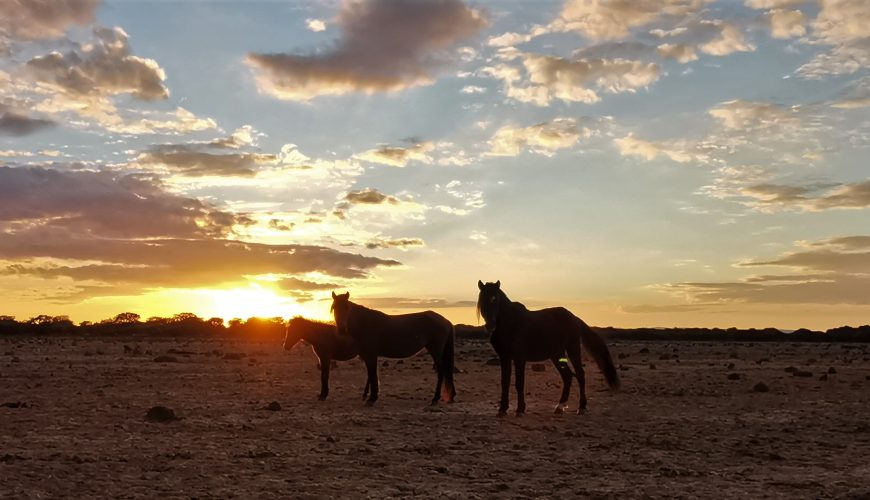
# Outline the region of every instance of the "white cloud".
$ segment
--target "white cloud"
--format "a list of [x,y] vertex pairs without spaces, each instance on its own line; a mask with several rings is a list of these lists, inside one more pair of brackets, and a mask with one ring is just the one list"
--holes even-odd
[[322,20],[318,19],[314,19],[308,18],[305,22],[308,29],[313,32],[321,32],[326,30],[326,23]]
[[525,127],[504,126],[497,130],[489,142],[490,150],[484,155],[489,156],[516,156],[525,150],[536,153],[550,156],[560,149],[572,147],[583,137],[587,138],[592,135],[592,131],[586,127],[580,128],[574,118],[557,118],[552,121]]

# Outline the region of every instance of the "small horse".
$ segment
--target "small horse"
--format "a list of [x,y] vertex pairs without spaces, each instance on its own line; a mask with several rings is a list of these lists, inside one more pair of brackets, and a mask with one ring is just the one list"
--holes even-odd
[[[287,324],[283,348],[289,351],[300,341],[304,341],[311,345],[319,361],[321,372],[321,390],[318,399],[322,401],[327,398],[329,391],[329,382],[330,366],[332,361],[347,361],[358,356],[359,351],[353,339],[347,336],[337,334],[335,324],[312,321],[298,316],[291,319]],[[363,395],[363,400],[368,396],[369,384],[367,380]]]
[[391,315],[359,305],[349,301],[350,292],[340,295],[332,293],[333,303],[331,309],[340,335],[345,335],[354,339],[359,348],[360,356],[366,364],[371,391],[367,404],[372,406],[378,398],[379,388],[377,368],[378,355],[393,358],[405,358],[413,356],[425,348],[433,358],[438,376],[434,395],[431,403],[436,405],[439,399],[453,403],[456,393],[454,385],[454,350],[455,338],[453,324],[442,316],[432,311],[421,312],[399,315]]
[[573,366],[580,388],[579,414],[587,407],[585,379],[581,356],[581,344],[587,348],[603,373],[610,388],[615,389],[619,387],[620,381],[605,341],[583,321],[565,308],[557,307],[531,311],[519,302],[512,302],[500,288],[500,281],[485,284],[479,280],[478,315],[483,315],[486,330],[490,335],[490,341],[501,363],[501,396],[498,413],[500,417],[506,415],[509,404],[509,392],[512,361],[515,369],[517,400],[516,415],[523,415],[526,409],[524,385],[525,362],[551,360],[563,379],[563,392],[554,412],[561,413],[565,411],[569,397],[572,374],[564,359],[565,353]]

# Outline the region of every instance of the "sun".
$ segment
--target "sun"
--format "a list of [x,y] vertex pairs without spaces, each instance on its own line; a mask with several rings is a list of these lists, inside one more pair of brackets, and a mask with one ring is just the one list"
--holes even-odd
[[205,293],[207,300],[212,303],[206,307],[211,310],[210,314],[225,319],[259,317],[265,318],[280,317],[286,318],[298,315],[310,315],[308,310],[291,298],[282,295],[276,290],[256,284],[252,284],[245,288],[219,289],[207,290]]

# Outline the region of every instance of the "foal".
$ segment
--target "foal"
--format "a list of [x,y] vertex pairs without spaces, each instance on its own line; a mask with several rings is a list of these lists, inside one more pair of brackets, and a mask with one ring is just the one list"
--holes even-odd
[[[321,391],[318,399],[322,401],[327,398],[329,391],[329,378],[331,361],[347,361],[358,356],[359,352],[355,342],[351,337],[337,334],[335,325],[321,322],[313,321],[298,316],[291,319],[287,324],[283,348],[288,351],[299,342],[304,341],[312,346],[315,354],[318,358],[321,370]],[[367,381],[363,395],[363,399],[367,397],[370,385]]]

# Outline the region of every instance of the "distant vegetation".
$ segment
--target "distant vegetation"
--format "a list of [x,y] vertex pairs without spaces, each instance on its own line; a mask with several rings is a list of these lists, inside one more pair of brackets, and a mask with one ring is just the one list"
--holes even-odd
[[[801,329],[791,332],[786,332],[773,328],[760,329],[714,328],[636,328],[592,327],[607,338],[613,340],[652,340],[675,341],[757,341],[832,342],[870,342],[870,324],[858,327],[843,326],[823,331]],[[489,335],[480,327],[465,325],[456,325],[457,337],[488,339]]]
[[[227,335],[255,339],[284,337],[285,320],[281,317],[265,318],[232,319],[225,324],[224,318],[203,319],[191,313],[182,313],[169,317],[151,317],[144,320],[136,313],[126,312],[98,322],[83,322],[77,325],[66,316],[39,315],[24,321],[18,321],[12,316],[0,315],[0,335],[23,334],[46,335],[117,335],[122,334],[152,336],[212,336]],[[713,341],[782,341],[805,342],[870,342],[870,325],[856,327],[844,326],[821,331],[802,329],[787,333],[773,328],[758,329],[716,328],[643,328],[628,329],[609,327],[594,327],[599,333],[612,340]],[[456,328],[457,337],[468,339],[489,339],[488,335],[481,326],[458,324]]]
[[192,313],[180,313],[170,317],[150,317],[143,321],[139,314],[126,312],[95,323],[86,321],[76,325],[66,316],[56,316],[40,315],[25,321],[17,321],[13,316],[0,316],[0,334],[73,335],[116,335],[121,334],[157,336],[190,336],[233,335],[254,338],[283,338],[285,323],[282,317],[268,318],[231,319],[226,326],[223,318],[203,319]]

